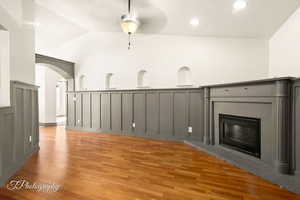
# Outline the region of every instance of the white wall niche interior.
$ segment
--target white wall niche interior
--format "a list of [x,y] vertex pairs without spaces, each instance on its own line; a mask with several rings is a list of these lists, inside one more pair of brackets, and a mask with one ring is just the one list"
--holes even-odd
[[79,90],[83,91],[86,90],[87,90],[86,83],[86,76],[85,75],[81,75],[79,79]]
[[107,73],[105,77],[105,89],[109,90],[110,89],[115,89],[114,86],[114,79],[113,81],[114,74],[112,73]]
[[150,88],[149,83],[149,79],[148,72],[145,70],[140,70],[137,74],[137,88]]
[[191,87],[193,86],[191,78],[192,73],[190,68],[186,66],[184,66],[180,68],[177,73],[177,87]]

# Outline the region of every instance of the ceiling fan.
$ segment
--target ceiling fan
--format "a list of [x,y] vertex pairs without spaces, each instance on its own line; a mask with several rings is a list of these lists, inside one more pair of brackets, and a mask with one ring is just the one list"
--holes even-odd
[[128,34],[128,41],[129,39],[128,46],[128,50],[130,50],[131,46],[131,40],[130,42],[131,36],[131,35],[135,33],[138,29],[140,25],[140,22],[136,15],[131,12],[131,0],[128,0],[128,13],[121,16],[121,27],[124,33]]

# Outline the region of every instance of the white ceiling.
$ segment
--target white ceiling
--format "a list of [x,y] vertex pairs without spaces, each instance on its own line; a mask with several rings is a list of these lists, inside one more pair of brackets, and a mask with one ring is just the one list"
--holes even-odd
[[[142,26],[139,32],[147,34],[172,34],[181,35],[204,36],[229,37],[262,37],[267,38],[271,36],[280,26],[300,5],[300,0],[248,0],[248,6],[245,10],[237,12],[233,12],[232,7],[234,0],[132,0],[132,5],[134,12],[141,18]],[[36,0],[36,23],[39,24],[36,31],[37,41],[37,46],[42,49],[48,47],[55,47],[90,32],[121,32],[120,24],[120,16],[126,13],[127,5],[127,0]],[[200,22],[199,26],[195,27],[191,26],[189,22],[192,17],[198,17]]]

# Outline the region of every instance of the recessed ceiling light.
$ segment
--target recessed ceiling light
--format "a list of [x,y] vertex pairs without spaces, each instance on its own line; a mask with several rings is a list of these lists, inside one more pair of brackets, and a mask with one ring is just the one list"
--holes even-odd
[[199,24],[199,19],[195,17],[196,18],[193,18],[190,20],[190,24],[193,26],[198,26]]
[[236,0],[233,5],[233,8],[236,10],[241,10],[246,8],[247,6],[247,1],[245,0]]

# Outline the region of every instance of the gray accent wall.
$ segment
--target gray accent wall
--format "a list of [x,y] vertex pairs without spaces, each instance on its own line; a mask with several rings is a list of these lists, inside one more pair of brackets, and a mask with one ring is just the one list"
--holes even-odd
[[[75,92],[67,92],[67,119],[67,129],[80,130],[117,134],[131,136],[180,141],[191,138],[203,140],[203,126],[204,120],[203,115],[204,105],[203,90],[196,88],[194,89],[165,89],[139,90],[97,91]],[[192,126],[193,132],[188,133],[188,126]]]
[[6,107],[0,108],[0,144],[0,186],[4,185],[7,180],[18,170],[31,155],[39,150],[39,131],[38,108],[38,89],[36,86],[23,83],[22,82],[12,81],[11,84],[11,107]]

